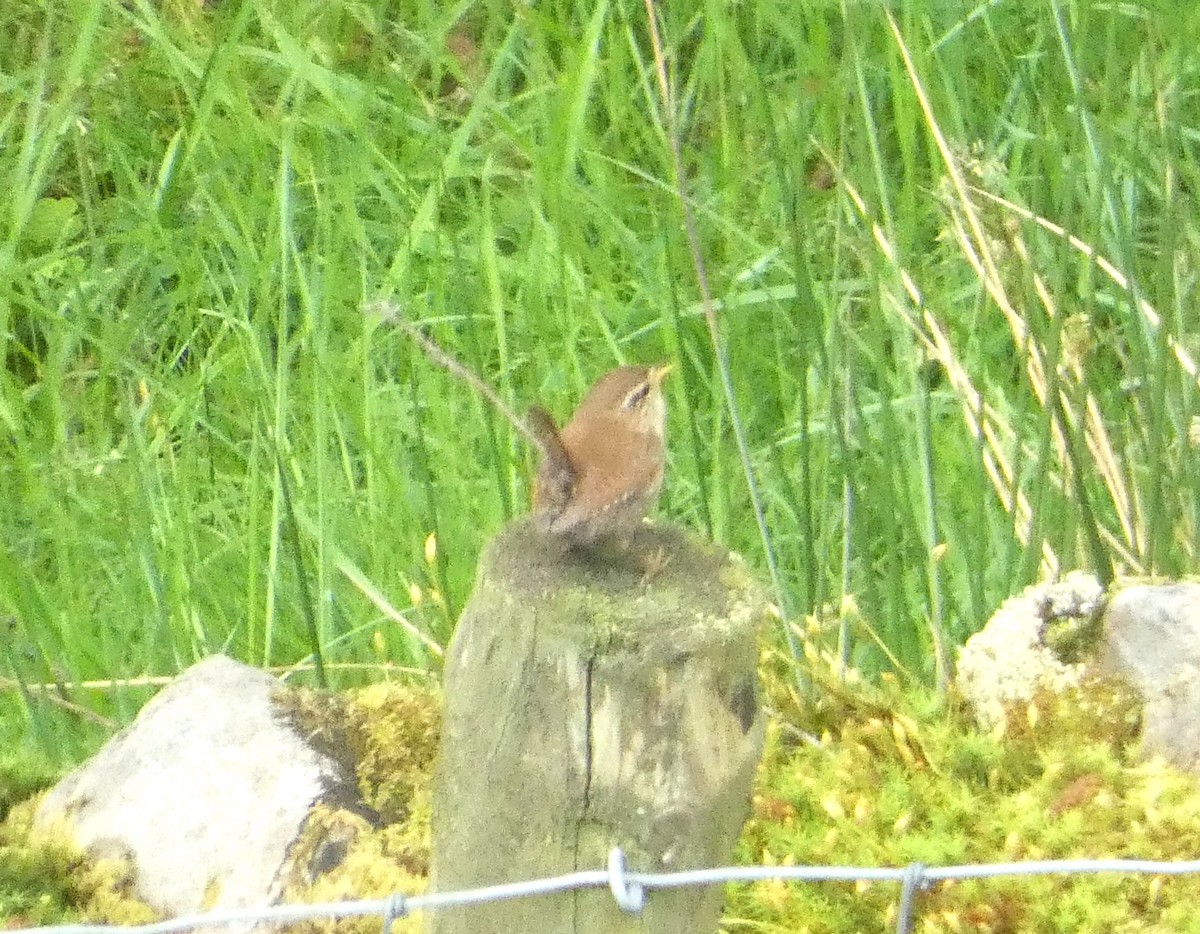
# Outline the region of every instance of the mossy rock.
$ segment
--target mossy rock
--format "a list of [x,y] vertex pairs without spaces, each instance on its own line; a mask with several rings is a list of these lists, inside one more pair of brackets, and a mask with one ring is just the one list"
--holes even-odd
[[[314,808],[290,851],[284,897],[288,902],[314,902],[387,896],[396,890],[415,895],[427,886],[429,851],[429,780],[440,729],[440,696],[437,690],[382,684],[340,694],[282,687],[273,698],[283,714],[321,750],[353,765],[361,797],[354,800],[331,801]],[[135,924],[157,920],[151,908],[134,898],[132,867],[117,854],[102,860],[87,859],[64,839],[30,832],[37,798],[16,805],[0,825],[0,917],[35,925],[89,920],[96,923]],[[378,931],[379,920],[359,918],[292,926],[295,931]],[[393,928],[401,932],[420,932],[419,919],[407,919]]]

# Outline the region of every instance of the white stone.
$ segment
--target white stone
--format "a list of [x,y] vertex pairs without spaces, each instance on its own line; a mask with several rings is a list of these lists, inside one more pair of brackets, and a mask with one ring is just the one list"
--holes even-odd
[[1121,677],[1136,690],[1143,700],[1143,755],[1160,755],[1178,767],[1195,771],[1200,767],[1200,583],[1172,583],[1128,586],[1113,597],[1106,612],[1097,666],[1104,673]]
[[[37,813],[35,827],[61,829],[87,852],[99,857],[121,855],[131,858],[136,869],[136,896],[169,917],[212,909],[260,906],[277,900],[279,872],[291,844],[315,801],[350,781],[330,759],[312,749],[279,715],[271,695],[280,685],[271,675],[219,655],[195,664],[162,690],[128,727],[112,738],[93,758],[67,776],[48,794]],[[222,930],[251,930],[250,924]]]
[[1036,584],[1004,602],[981,631],[968,639],[959,653],[956,675],[956,684],[982,726],[1001,731],[1005,728],[1006,711],[1011,704],[1029,701],[1042,689],[1060,692],[1081,683],[1084,671],[1083,665],[1063,663],[1043,640],[1047,621],[1068,617],[1083,618],[1095,612],[1103,595],[1103,589],[1094,576],[1083,572],[1072,572],[1059,581]]

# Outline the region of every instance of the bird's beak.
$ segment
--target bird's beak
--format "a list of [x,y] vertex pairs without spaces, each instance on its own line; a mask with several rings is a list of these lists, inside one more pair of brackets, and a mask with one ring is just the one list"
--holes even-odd
[[666,363],[651,368],[649,374],[649,380],[652,386],[659,386],[673,368],[673,363]]

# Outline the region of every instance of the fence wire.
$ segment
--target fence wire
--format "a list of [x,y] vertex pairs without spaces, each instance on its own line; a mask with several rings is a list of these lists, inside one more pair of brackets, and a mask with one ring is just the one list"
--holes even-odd
[[285,923],[378,915],[381,920],[381,934],[389,934],[394,921],[418,911],[437,911],[498,901],[596,888],[608,888],[622,911],[639,915],[650,892],[675,888],[773,880],[792,882],[898,882],[902,887],[896,927],[897,934],[909,934],[916,912],[916,893],[934,883],[949,880],[985,879],[1006,876],[1065,875],[1104,873],[1175,875],[1200,874],[1200,861],[1162,861],[1123,859],[1054,860],[933,867],[916,862],[900,868],[824,866],[760,866],[726,867],[663,873],[627,872],[623,850],[615,848],[610,852],[607,868],[465,890],[409,896],[398,893],[382,899],[224,910],[136,926],[85,924],[9,929],[7,934],[174,934],[202,927],[216,927],[250,922]]

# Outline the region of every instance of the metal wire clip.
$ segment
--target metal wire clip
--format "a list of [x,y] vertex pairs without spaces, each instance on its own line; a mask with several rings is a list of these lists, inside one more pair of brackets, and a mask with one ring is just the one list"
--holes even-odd
[[609,852],[608,863],[609,885],[617,905],[626,913],[637,915],[641,913],[645,902],[645,891],[642,885],[629,879],[626,875],[625,855],[620,847],[615,847]]

